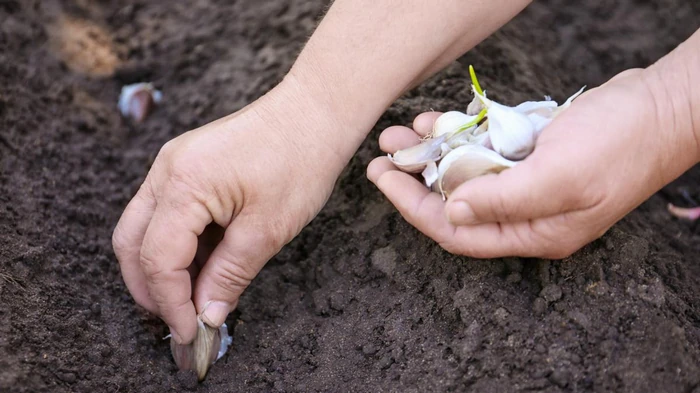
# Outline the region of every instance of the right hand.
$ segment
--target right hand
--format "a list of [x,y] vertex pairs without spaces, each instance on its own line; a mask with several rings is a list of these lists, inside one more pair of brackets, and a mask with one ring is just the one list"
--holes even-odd
[[[191,342],[196,334],[196,316],[203,312],[202,319],[213,327],[218,327],[235,307],[241,294],[265,264],[315,216],[325,203],[345,162],[322,142],[324,131],[338,126],[331,117],[314,109],[311,101],[300,96],[298,86],[290,88],[287,80],[265,96],[237,113],[184,134],[168,142],[159,153],[143,184],[126,208],[113,234],[113,245],[126,285],[137,303],[160,317],[169,325],[174,340],[181,345]],[[209,244],[202,234],[215,223],[226,231],[219,243]]]

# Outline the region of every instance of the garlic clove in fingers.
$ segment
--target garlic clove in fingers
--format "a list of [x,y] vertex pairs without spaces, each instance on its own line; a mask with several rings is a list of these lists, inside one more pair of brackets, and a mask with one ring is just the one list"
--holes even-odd
[[[480,116],[476,115],[471,116],[458,111],[450,111],[444,113],[438,117],[434,124],[434,125],[431,137],[435,138],[447,134],[449,135],[454,133],[464,126],[469,125],[468,129],[472,127],[475,129],[477,125],[470,125]],[[464,132],[469,131],[466,128]]]
[[466,110],[466,114],[469,115],[476,115],[480,113],[485,107],[483,103],[479,98],[475,96],[473,100],[469,103]]
[[446,147],[443,144],[447,138],[447,133],[439,137],[426,139],[417,145],[397,151],[393,155],[388,153],[388,157],[393,164],[404,172],[413,173],[419,173],[423,171],[428,163],[437,161],[444,155]]
[[438,167],[438,189],[442,193],[443,198],[447,198],[458,186],[476,177],[491,173],[499,173],[506,169],[511,168],[517,164],[516,162],[506,159],[494,151],[480,145],[465,145],[451,151],[443,158]]
[[474,94],[480,98],[484,103],[488,110],[487,115],[489,120],[488,127],[488,132],[490,141],[495,151],[506,158],[515,160],[522,159],[531,153],[534,149],[537,136],[535,126],[528,116],[518,111],[514,108],[503,105],[489,99],[483,96],[474,88]]
[[196,338],[192,343],[185,345],[178,344],[173,340],[171,340],[171,352],[176,364],[180,370],[191,370],[196,372],[199,382],[204,379],[211,365],[217,360],[224,355],[231,343],[232,339],[228,334],[228,330],[225,323],[219,328],[213,328],[207,325],[197,316],[198,328]]

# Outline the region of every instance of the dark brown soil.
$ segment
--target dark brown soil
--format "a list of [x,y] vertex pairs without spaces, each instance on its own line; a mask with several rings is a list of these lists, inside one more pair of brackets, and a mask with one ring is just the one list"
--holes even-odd
[[[549,94],[561,100],[583,85],[596,86],[623,69],[651,64],[700,27],[700,4],[696,0],[622,1],[540,1],[491,38],[429,82],[404,97],[388,110],[342,176],[328,205],[315,220],[262,271],[227,322],[233,327],[234,346],[200,385],[187,373],[178,373],[169,353],[166,325],[137,308],[122,282],[111,248],[111,231],[161,145],[176,135],[233,112],[267,91],[284,75],[326,5],[321,1],[202,0],[198,1],[0,1],[0,385],[1,392],[156,392],[194,390],[202,392],[336,392],[544,391],[601,392],[700,392],[700,226],[671,219],[664,209],[669,201],[691,206],[700,200],[700,171],[694,169],[650,199],[599,240],[564,261],[510,259],[483,261],[449,255],[408,225],[365,177],[366,164],[377,155],[378,131],[391,124],[408,122],[421,111],[460,108],[470,99],[466,66],[473,63],[493,95],[509,103]],[[141,125],[122,120],[115,106],[122,84],[149,80],[164,92],[165,102]]]

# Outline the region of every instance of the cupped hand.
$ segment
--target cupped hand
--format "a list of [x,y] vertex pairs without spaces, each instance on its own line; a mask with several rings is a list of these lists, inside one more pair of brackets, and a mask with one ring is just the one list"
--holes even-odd
[[[684,122],[674,118],[674,106],[681,102],[664,88],[654,69],[638,70],[625,71],[605,84],[582,95],[543,131],[532,154],[513,168],[470,180],[455,190],[445,203],[439,194],[430,191],[414,176],[397,170],[385,156],[375,159],[368,168],[368,177],[396,207],[406,220],[449,252],[481,258],[509,256],[563,258],[605,233],[611,226],[658,190],[697,162],[698,147],[692,130],[681,126]],[[414,120],[413,129],[394,125],[380,135],[380,147],[384,152],[391,153],[418,143],[420,137],[428,133],[439,113],[426,112]]]
[[316,135],[338,124],[330,124],[329,117],[315,116],[312,104],[302,111],[294,105],[303,101],[284,90],[282,86],[235,114],[179,136],[166,144],[159,153],[143,184],[126,208],[113,234],[113,244],[126,285],[137,303],[162,318],[169,326],[176,342],[183,344],[191,342],[196,334],[196,316],[200,314],[206,324],[217,328],[236,306],[240,295],[263,266],[315,216],[327,199],[343,164],[337,156],[319,144]]

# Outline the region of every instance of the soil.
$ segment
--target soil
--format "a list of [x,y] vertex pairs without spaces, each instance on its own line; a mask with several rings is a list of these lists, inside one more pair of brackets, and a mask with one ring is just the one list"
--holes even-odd
[[[365,177],[366,164],[378,155],[377,134],[389,124],[408,124],[420,111],[462,108],[470,99],[467,65],[473,64],[496,98],[511,103],[548,94],[561,100],[585,85],[594,87],[626,68],[647,66],[675,47],[700,26],[700,4],[695,0],[539,1],[482,44],[388,109],[341,177],[330,201],[318,217],[261,272],[227,322],[233,329],[233,347],[198,385],[191,374],[178,372],[170,356],[166,325],[137,307],[123,284],[111,246],[111,233],[123,209],[143,179],[159,148],[169,139],[243,107],[267,91],[284,75],[327,5],[322,1],[201,0],[196,2],[0,0],[0,391],[5,392],[271,392],[439,392],[446,391],[700,392],[700,226],[668,217],[666,203],[693,205],[700,201],[700,171],[695,168],[648,200],[599,239],[565,260],[517,259],[477,260],[448,254],[405,222]],[[123,120],[115,105],[123,84],[151,80],[166,98],[143,124]]]

